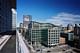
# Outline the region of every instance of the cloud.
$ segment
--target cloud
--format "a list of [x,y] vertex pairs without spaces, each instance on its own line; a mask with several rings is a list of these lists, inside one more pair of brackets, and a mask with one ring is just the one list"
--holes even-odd
[[55,24],[56,25],[62,25],[66,26],[68,24],[73,24],[78,23],[76,24],[80,23],[80,15],[78,15],[67,13],[63,12],[61,13],[57,14],[59,15],[53,16],[49,19],[47,19],[44,21]]

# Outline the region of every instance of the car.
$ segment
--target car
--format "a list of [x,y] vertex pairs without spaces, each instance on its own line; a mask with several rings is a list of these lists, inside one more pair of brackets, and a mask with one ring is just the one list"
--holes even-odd
[[48,53],[52,52],[48,50],[47,53]]
[[40,49],[35,50],[38,51],[40,51]]

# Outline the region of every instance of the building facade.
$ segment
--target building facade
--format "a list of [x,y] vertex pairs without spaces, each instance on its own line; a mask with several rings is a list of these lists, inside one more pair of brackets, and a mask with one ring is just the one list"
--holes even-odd
[[33,21],[32,20],[28,26],[29,26],[29,29],[32,29],[30,28],[34,29],[38,28],[39,29],[46,29],[51,28],[56,26],[50,23],[42,23]]
[[28,29],[28,26],[32,18],[32,16],[30,15],[23,15],[23,27],[26,29]]
[[67,26],[67,30],[69,30],[73,31],[74,29],[73,25],[72,24],[68,24]]
[[42,44],[40,43],[47,45],[48,46],[52,46],[58,44],[59,44],[59,40],[61,29],[61,27],[58,27],[52,24],[48,23],[44,23],[34,22],[34,21],[30,23],[29,26],[29,37],[28,37],[31,42],[32,46],[34,43],[34,45],[38,45],[38,43]]
[[42,43],[46,45],[47,46],[51,46],[58,45],[60,42],[59,38],[60,39],[61,28],[59,27],[53,27],[53,28],[45,30],[43,30],[42,37]]
[[31,45],[35,48],[36,47],[37,49],[40,45],[41,41],[41,30],[39,29],[30,29],[29,32],[29,37],[28,37],[31,42]]
[[16,22],[15,24],[16,20],[16,15],[13,14],[15,13],[11,10],[12,8],[10,0],[0,0],[0,33],[3,32],[5,32],[15,30],[16,26]]
[[74,31],[74,41],[75,39],[74,45],[75,47],[80,49],[80,24],[75,24]]
[[70,33],[72,32],[68,33],[68,41],[73,41],[74,39],[74,33]]
[[12,13],[12,30],[16,30],[16,19],[17,15],[16,17],[17,13],[16,10],[13,8],[11,9]]
[[66,43],[66,38],[65,37],[61,37],[61,35],[59,41],[60,45],[62,45]]

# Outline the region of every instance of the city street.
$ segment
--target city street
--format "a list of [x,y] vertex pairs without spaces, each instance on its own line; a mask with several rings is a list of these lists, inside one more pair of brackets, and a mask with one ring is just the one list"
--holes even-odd
[[24,43],[24,38],[22,37],[21,32],[20,34],[17,30],[17,44],[16,42],[17,46],[17,51],[18,49],[17,53],[30,53],[30,52],[25,42]]

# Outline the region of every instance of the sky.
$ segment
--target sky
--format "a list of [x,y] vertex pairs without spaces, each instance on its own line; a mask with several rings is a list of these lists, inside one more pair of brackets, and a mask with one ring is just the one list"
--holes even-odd
[[19,23],[23,22],[23,15],[31,15],[32,16],[32,20],[35,21],[39,22],[52,23],[56,25],[62,25],[66,26],[68,24],[80,23],[80,0],[17,0],[17,25],[18,27]]

